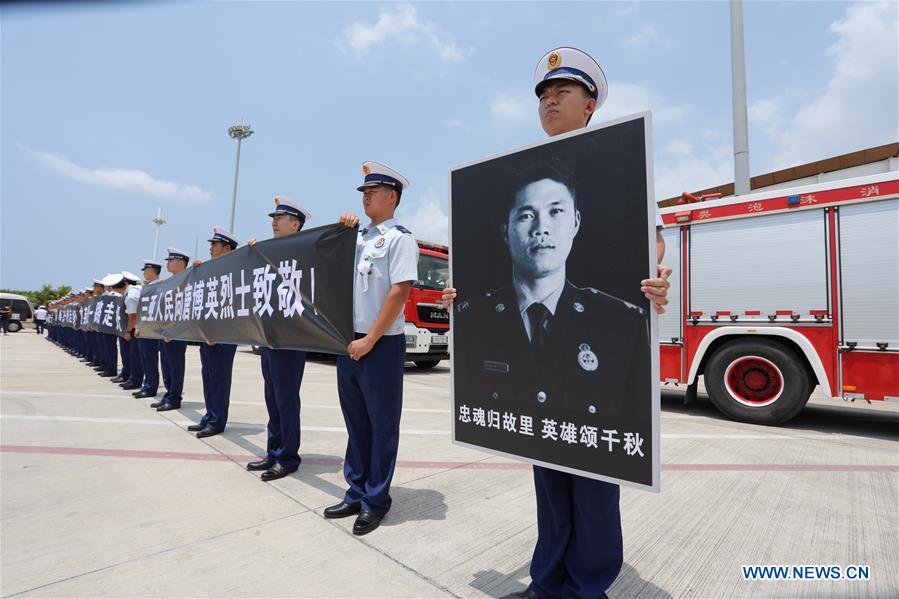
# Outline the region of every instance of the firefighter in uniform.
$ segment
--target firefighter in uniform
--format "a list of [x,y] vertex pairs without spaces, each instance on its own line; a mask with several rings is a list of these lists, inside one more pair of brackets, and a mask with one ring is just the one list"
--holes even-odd
[[[126,330],[123,336],[118,336],[118,347],[122,365],[121,369],[117,377],[110,379],[111,382],[120,385],[118,386],[128,385],[132,376],[131,345],[131,339],[126,327]],[[116,293],[122,297],[124,302],[130,288],[140,280],[136,276],[123,270],[121,273],[117,273],[116,276],[121,276],[125,287],[115,289]]]
[[141,278],[127,271],[122,272],[129,284],[124,296],[125,312],[128,319],[125,334],[123,338],[127,343],[127,353],[123,353],[123,362],[128,359],[130,363],[130,376],[119,385],[124,390],[142,389],[144,374],[140,354],[140,341],[135,335],[141,291]]
[[[261,365],[265,388],[265,400],[269,418],[267,426],[267,449],[265,458],[246,464],[249,471],[263,471],[260,478],[266,482],[284,477],[297,470],[301,462],[299,454],[300,438],[300,412],[301,402],[299,393],[305,368],[306,352],[297,350],[262,348],[261,349]],[[272,218],[273,238],[279,238],[299,232],[312,216],[307,210],[286,196],[276,196],[275,201],[275,210],[268,215]],[[247,244],[254,245],[256,240],[250,239]]]
[[[117,335],[97,331],[97,336],[101,345],[102,369],[99,373],[101,377],[116,377],[118,373],[117,367],[118,359]],[[101,280],[103,290],[100,295],[107,297],[113,296],[117,296],[121,297],[121,294],[114,290],[110,283],[112,281],[124,283],[120,273],[114,275],[112,274],[108,275]]]
[[[138,325],[136,331],[141,364],[144,375],[142,387],[132,395],[139,399],[155,397],[158,392],[159,381],[160,339],[146,339],[141,337]],[[145,259],[142,270],[147,286],[158,282],[162,267],[161,263],[155,260]]]
[[[204,438],[222,433],[227,423],[234,361],[237,345],[225,343],[201,343],[200,348],[201,371],[206,412],[199,423],[187,426],[188,431],[195,432],[197,438]],[[207,240],[210,244],[210,253],[212,260],[226,255],[238,247],[239,241],[230,231],[219,226],[213,226],[213,236]],[[194,260],[194,266],[200,266],[201,260]]]
[[[91,349],[91,362],[87,363],[101,376],[115,376],[115,373],[109,373],[108,359],[106,355],[106,345],[102,337],[103,334],[97,331],[92,331],[88,330],[88,338]],[[94,279],[90,297],[97,297],[105,293],[105,287],[100,279]]]
[[[337,362],[338,393],[348,435],[344,474],[349,487],[342,501],[324,511],[325,518],[340,518],[358,514],[353,527],[353,535],[364,535],[376,529],[391,505],[389,490],[395,468],[399,439],[405,355],[404,306],[412,284],[417,278],[418,246],[411,233],[393,218],[402,193],[411,183],[401,175],[385,165],[368,161],[363,165],[364,183],[357,189],[363,193],[364,212],[372,222],[358,232],[353,304],[355,339],[347,348],[348,356],[339,356]],[[352,228],[359,224],[358,216],[348,213],[341,216],[340,222]]]
[[[516,338],[497,341],[507,347],[505,356],[483,347],[481,365],[493,378],[493,393],[527,393],[535,402],[552,401],[554,394],[568,411],[591,414],[607,407],[576,400],[584,395],[567,391],[587,381],[607,356],[601,355],[610,335],[625,346],[610,348],[615,354],[646,343],[648,332],[634,323],[643,317],[634,306],[593,289],[578,289],[565,280],[562,266],[562,284],[543,297],[528,297],[528,285],[513,284],[513,289],[491,292],[491,296],[460,303],[455,307],[460,319],[492,307],[497,319],[508,311],[519,333]],[[507,596],[533,598],[602,597],[618,575],[624,558],[619,505],[619,486],[535,465],[534,476],[537,504],[538,538],[530,566],[531,583],[524,591]],[[545,54],[535,70],[535,92],[540,100],[539,113],[543,129],[552,136],[583,128],[608,96],[607,80],[598,64],[587,54],[574,48],[562,47]],[[669,268],[660,266],[658,278],[641,281],[641,290],[660,313],[667,302]],[[579,314],[602,313],[606,328],[591,337],[585,329],[577,330]],[[556,371],[544,367],[528,372],[533,355],[568,363]],[[633,375],[609,373],[612,379],[595,384],[624,385]],[[444,292],[444,303],[453,304],[457,290],[448,287]],[[664,241],[657,235],[658,260],[664,255]],[[520,382],[511,382],[513,369],[525,374]],[[532,352],[527,356],[519,356],[524,347]],[[556,382],[540,382],[541,374]],[[510,242],[513,264],[517,260]],[[615,357],[611,363],[621,363],[621,357]],[[575,371],[576,379],[566,378]],[[518,347],[508,345],[517,339]],[[549,352],[562,352],[550,358]],[[507,365],[510,372],[501,373]]]
[[[151,407],[155,407],[157,411],[169,411],[181,408],[185,369],[186,341],[171,339],[164,339],[160,346],[163,357],[163,376],[166,392],[160,401],[151,403]],[[189,263],[189,257],[186,252],[174,247],[167,247],[167,269],[173,276],[185,271]],[[166,381],[166,365],[169,374]]]

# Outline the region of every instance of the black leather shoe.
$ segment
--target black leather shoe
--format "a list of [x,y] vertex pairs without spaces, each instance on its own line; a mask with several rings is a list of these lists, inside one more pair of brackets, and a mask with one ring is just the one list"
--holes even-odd
[[382,516],[378,516],[367,510],[362,510],[357,517],[353,527],[353,534],[357,536],[361,536],[369,533],[375,530],[379,526]]
[[266,457],[261,460],[250,462],[245,466],[248,471],[262,471],[267,470],[273,467],[276,463],[274,459],[269,457]]
[[120,376],[116,376],[116,377],[111,379],[110,382],[118,384],[118,383],[122,383],[126,381],[126,379],[125,379]]
[[134,397],[140,399],[154,397],[156,396],[156,392],[151,394],[147,392],[140,390],[132,394]]
[[160,403],[160,405],[155,409],[159,412],[169,411],[174,410],[180,409],[180,405],[176,405],[171,403]]
[[501,597],[500,599],[540,599],[538,594],[537,594],[530,585],[525,590],[513,593],[510,593]]
[[338,504],[329,507],[324,510],[324,517],[330,519],[342,518],[354,515],[360,512],[362,506],[348,504],[342,501]]
[[205,427],[205,425],[201,424],[192,424],[187,427],[187,431],[194,432],[202,431]]
[[105,373],[101,372],[100,371],[99,376],[103,378],[107,378],[116,376],[115,373]]
[[152,402],[149,407],[154,409],[159,407],[159,406],[163,405],[164,401],[155,401],[157,402]]
[[207,426],[195,434],[198,439],[199,439],[217,435],[222,433],[224,430],[218,430]]
[[129,383],[127,384],[123,384],[119,386],[124,390],[128,390],[141,389],[140,385],[138,385]]
[[285,477],[296,470],[289,470],[281,465],[280,463],[276,463],[271,467],[261,474],[261,481],[267,482]]

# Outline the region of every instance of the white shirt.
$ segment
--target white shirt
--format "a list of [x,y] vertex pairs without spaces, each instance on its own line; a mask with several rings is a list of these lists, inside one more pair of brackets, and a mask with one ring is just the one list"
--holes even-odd
[[562,282],[559,286],[546,296],[542,298],[536,298],[530,295],[529,291],[523,287],[513,282],[513,287],[518,303],[519,312],[524,324],[529,340],[532,340],[532,333],[527,312],[528,307],[535,303],[541,303],[554,315],[562,292],[566,283],[563,277]]
[[138,311],[141,293],[141,286],[133,285],[129,285],[126,291],[124,301],[126,314],[136,314]]
[[[418,279],[418,246],[412,235],[396,228],[398,222],[394,219],[390,219],[375,226],[370,226],[360,229],[357,239],[354,270],[353,306],[355,332],[366,334],[371,329],[392,286],[407,281],[414,281]],[[403,334],[405,322],[403,310],[384,334],[389,335]]]
[[37,320],[46,320],[48,313],[47,309],[39,308],[35,311],[35,317],[33,317]]

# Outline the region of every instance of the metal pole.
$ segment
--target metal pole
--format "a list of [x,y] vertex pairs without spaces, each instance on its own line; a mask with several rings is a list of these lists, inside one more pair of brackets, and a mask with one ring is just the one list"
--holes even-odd
[[747,100],[744,43],[742,0],[731,0],[730,5],[731,39],[733,122],[734,162],[735,195],[742,195],[750,192]]
[[234,234],[234,221],[235,215],[240,156],[240,152],[242,139],[251,136],[254,132],[249,125],[235,125],[228,128],[228,132],[230,137],[238,141],[235,167],[234,181],[232,199],[231,215],[229,229]]
[[153,260],[156,260],[157,256],[158,243],[160,230],[161,226],[167,222],[161,218],[161,206],[158,210],[157,217],[152,221],[156,226],[156,230],[154,243]]
[[237,188],[238,180],[241,144],[242,138],[238,136],[237,141],[237,151],[233,187],[231,212],[230,219],[229,230],[233,234],[235,233],[234,228],[235,211],[236,207]]

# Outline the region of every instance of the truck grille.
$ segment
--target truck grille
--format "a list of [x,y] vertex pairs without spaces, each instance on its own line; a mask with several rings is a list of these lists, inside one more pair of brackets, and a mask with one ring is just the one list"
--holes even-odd
[[417,308],[419,320],[424,323],[449,323],[449,314],[446,309],[439,307],[424,306],[420,305]]

